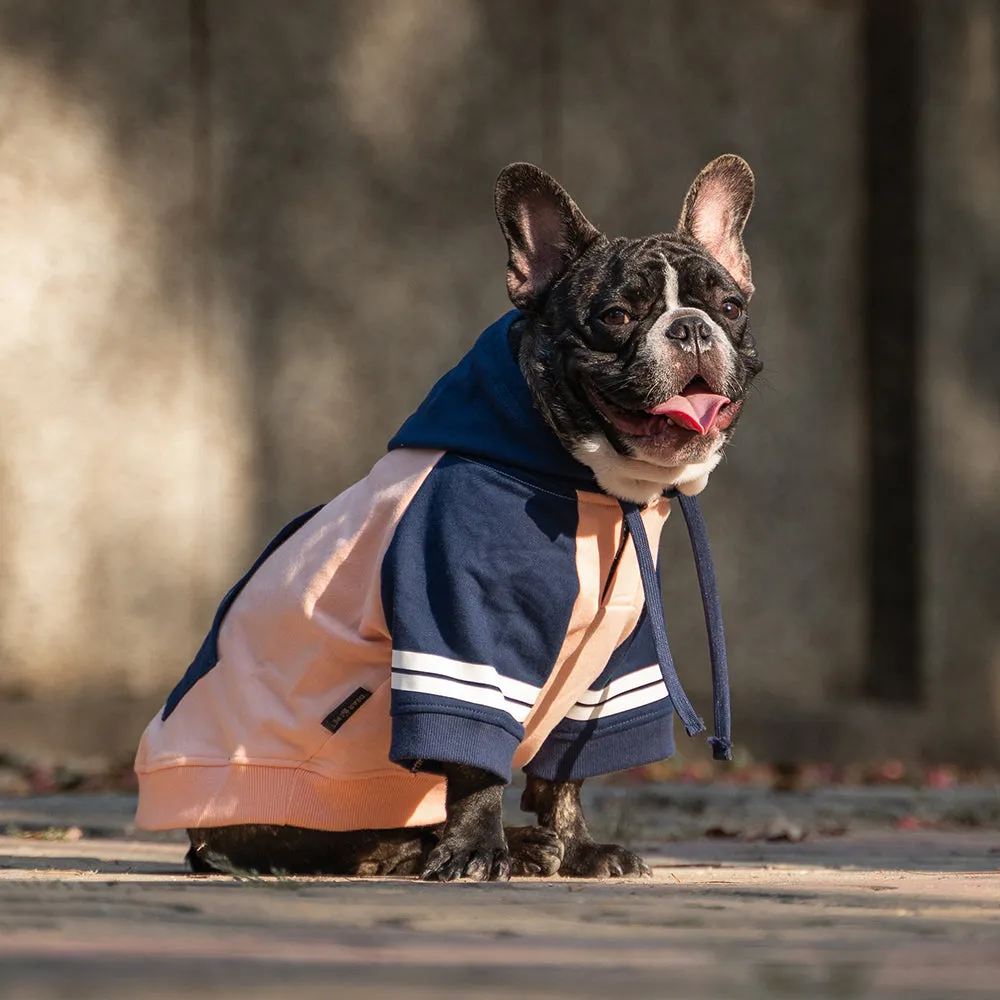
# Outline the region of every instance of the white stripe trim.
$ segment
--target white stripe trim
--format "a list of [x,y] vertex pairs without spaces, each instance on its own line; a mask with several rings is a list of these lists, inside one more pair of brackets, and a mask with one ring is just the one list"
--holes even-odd
[[391,687],[396,690],[441,696],[480,706],[487,707],[507,713],[518,722],[523,723],[530,712],[530,707],[506,700],[501,692],[489,687],[479,687],[442,677],[423,674],[411,674],[393,673],[391,680]]
[[568,710],[565,717],[577,721],[589,721],[619,714],[667,698],[667,687],[662,681],[644,689],[632,691],[610,701],[595,705],[575,705]]
[[469,663],[433,654],[393,650],[391,665],[395,668],[437,675],[455,680],[489,685],[499,690],[505,696],[533,706],[541,691],[539,687],[501,675],[494,667],[484,664]]
[[616,679],[600,690],[586,690],[578,699],[577,704],[587,706],[597,705],[615,696],[655,682],[662,679],[660,667],[655,664],[640,669]]

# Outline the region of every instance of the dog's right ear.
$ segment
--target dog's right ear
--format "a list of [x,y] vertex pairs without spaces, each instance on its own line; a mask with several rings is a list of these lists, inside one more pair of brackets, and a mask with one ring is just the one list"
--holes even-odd
[[514,163],[505,168],[498,177],[494,191],[496,214],[508,246],[507,287],[510,299],[517,308],[526,312],[538,311],[552,285],[564,274],[570,264],[601,234],[585,217],[564,189],[544,171],[530,163]]
[[685,199],[677,230],[697,240],[725,267],[748,298],[753,294],[750,260],[744,248],[742,234],[754,200],[755,182],[753,172],[745,160],[733,154],[725,154],[710,162],[700,173],[691,186]]

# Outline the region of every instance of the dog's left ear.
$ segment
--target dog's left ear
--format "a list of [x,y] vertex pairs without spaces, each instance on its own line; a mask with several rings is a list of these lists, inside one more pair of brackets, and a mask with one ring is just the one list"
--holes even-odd
[[527,312],[538,312],[551,287],[600,234],[585,217],[565,190],[543,170],[529,163],[514,163],[505,168],[498,177],[494,191],[496,214],[508,246],[507,283],[509,297],[517,308]]
[[732,276],[748,298],[753,292],[750,260],[744,248],[742,234],[754,200],[755,179],[751,168],[740,156],[726,154],[715,159],[702,170],[691,186],[685,199],[677,231],[695,238]]

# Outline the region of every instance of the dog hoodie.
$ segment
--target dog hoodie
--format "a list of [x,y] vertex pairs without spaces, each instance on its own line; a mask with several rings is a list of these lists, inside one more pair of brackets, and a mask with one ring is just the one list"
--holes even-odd
[[[672,716],[675,709],[691,735],[704,728],[680,688],[667,645],[654,553],[672,501],[666,496],[642,508],[603,494],[590,470],[570,455],[538,413],[509,342],[513,311],[487,329],[460,363],[437,383],[365,479],[287,525],[222,601],[208,635],[187,671],[143,735],[136,758],[139,827],[161,829],[253,823],[291,825],[331,831],[435,824],[445,820],[445,782],[434,763],[444,761],[477,766],[510,781],[512,765],[544,779],[575,780],[662,760],[673,754]],[[729,757],[728,693],[721,623],[703,526],[694,498],[679,496],[692,536],[708,624],[716,693],[715,757]]]

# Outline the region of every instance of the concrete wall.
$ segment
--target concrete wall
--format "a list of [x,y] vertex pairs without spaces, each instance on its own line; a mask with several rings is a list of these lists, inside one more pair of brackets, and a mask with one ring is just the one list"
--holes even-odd
[[[0,0],[0,621],[0,750],[123,756],[198,644],[220,594],[279,525],[362,476],[433,381],[504,308],[504,248],[491,211],[491,184],[502,164],[528,158],[555,172],[598,226],[633,235],[672,227],[687,183],[707,158],[731,149],[756,167],[760,194],[748,234],[758,289],[753,316],[767,370],[730,455],[705,498],[729,624],[738,735],[757,756],[846,757],[890,754],[997,758],[1000,656],[993,596],[996,591],[997,322],[987,291],[997,263],[998,0],[925,5],[927,210],[928,410],[928,702],[917,710],[889,711],[861,702],[865,611],[860,273],[859,4],[810,0],[663,2],[414,0],[194,0],[91,0],[86,4]],[[668,596],[671,638],[692,696],[707,697],[707,666],[694,581]],[[666,536],[664,558],[690,561],[680,522]]]
[[928,604],[924,628],[930,711],[926,736],[948,756],[971,758],[988,748],[994,759],[1000,756],[1000,310],[997,306],[1000,270],[1000,4],[987,0],[967,0],[949,11],[948,6],[927,2],[924,26],[926,109],[924,152],[925,189],[923,282],[926,331],[924,359],[925,408],[922,417],[925,439],[925,543]]

